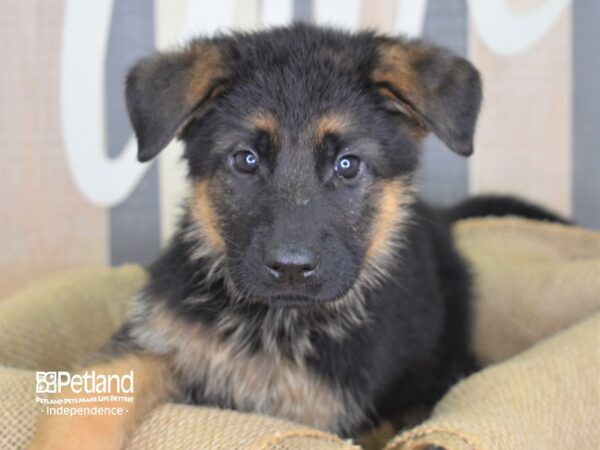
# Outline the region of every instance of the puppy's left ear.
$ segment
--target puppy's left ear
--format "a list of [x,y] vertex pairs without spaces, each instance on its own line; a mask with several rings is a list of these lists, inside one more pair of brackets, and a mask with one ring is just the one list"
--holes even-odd
[[481,81],[478,71],[465,59],[454,55],[446,50],[417,41],[407,41],[400,39],[381,38],[377,45],[377,60],[372,75],[372,80],[378,90],[385,98],[388,104],[411,118],[416,125],[423,127],[437,135],[450,149],[459,154],[467,156],[473,152],[473,142],[475,126],[480,107],[482,94]]
[[223,43],[216,40],[207,40],[199,39],[181,50],[167,53],[159,53],[139,61],[130,71],[126,80],[126,103],[130,119],[138,141],[138,159],[143,162],[152,159],[176,136],[180,133],[193,116],[197,115],[213,98],[221,92],[226,82],[227,72],[224,53],[226,51]]

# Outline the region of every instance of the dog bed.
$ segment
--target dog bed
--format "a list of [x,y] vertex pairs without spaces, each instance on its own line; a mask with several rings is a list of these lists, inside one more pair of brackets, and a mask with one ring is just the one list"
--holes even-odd
[[[361,442],[370,449],[384,444],[387,450],[400,449],[422,450],[434,445],[450,450],[580,448],[598,448],[600,444],[600,251],[600,233],[561,225],[514,218],[465,220],[455,225],[454,232],[459,249],[471,266],[474,275],[476,300],[475,307],[474,342],[476,354],[486,368],[456,385],[438,404],[427,421],[394,437],[385,428]],[[24,449],[33,433],[40,407],[35,404],[35,370],[64,370],[85,360],[106,341],[122,321],[131,297],[146,281],[146,273],[138,266],[125,266],[118,268],[91,268],[56,275],[0,302],[0,449]],[[135,431],[127,449],[357,449],[358,445],[335,436],[283,420],[210,408],[166,404],[154,410]]]

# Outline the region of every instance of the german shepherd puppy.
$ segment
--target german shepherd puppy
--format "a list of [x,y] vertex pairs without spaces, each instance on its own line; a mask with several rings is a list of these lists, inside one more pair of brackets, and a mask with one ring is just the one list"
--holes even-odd
[[[480,74],[467,60],[423,42],[362,32],[354,34],[301,24],[253,33],[238,33],[194,40],[182,50],[154,55],[139,62],[127,75],[126,102],[139,145],[139,160],[150,161],[175,137],[183,139],[192,189],[176,236],[150,269],[150,281],[136,299],[132,314],[108,347],[112,359],[95,367],[111,373],[136,369],[136,402],[124,418],[43,418],[33,447],[59,442],[61,449],[82,441],[91,449],[98,437],[104,446],[121,447],[131,426],[154,405],[169,400],[222,407],[285,418],[345,436],[353,436],[381,420],[392,418],[416,405],[431,405],[459,378],[473,369],[469,348],[470,302],[468,271],[453,246],[449,230],[452,214],[433,211],[416,199],[415,186],[421,140],[431,131],[456,153],[467,156],[473,152],[473,136],[481,99]],[[468,215],[480,215],[479,207]]]

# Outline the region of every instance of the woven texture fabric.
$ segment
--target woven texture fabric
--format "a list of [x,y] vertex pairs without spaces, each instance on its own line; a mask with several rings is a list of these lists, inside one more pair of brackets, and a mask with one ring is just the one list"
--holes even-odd
[[595,449],[600,448],[600,313],[544,341],[519,355],[470,377],[456,386],[438,403],[430,420],[395,439],[387,446],[385,450],[421,450],[435,444],[448,450],[472,450]]
[[475,277],[475,319],[474,336],[475,350],[480,361],[487,364],[504,360],[521,352],[537,342],[591,315],[600,308],[600,233],[563,225],[512,218],[498,219],[487,218],[460,222],[454,227],[454,234],[458,248],[472,267]]
[[263,416],[239,413],[233,411],[169,404],[158,409],[137,429],[127,450],[164,449],[180,448],[185,449],[213,449],[217,450],[240,449],[265,450],[292,450],[309,449],[314,450],[359,449],[350,443],[330,434],[308,428],[285,421]]
[[130,300],[146,281],[146,273],[139,266],[124,266],[118,269],[104,268],[92,268],[58,274],[38,283],[0,303],[0,364],[23,369],[50,370],[66,370],[80,364],[109,340],[112,334],[122,322]]
[[[422,450],[429,445],[441,445],[449,450],[470,449],[597,448],[600,443],[600,315],[584,320],[600,309],[600,234],[571,227],[508,218],[467,220],[457,225],[454,231],[459,248],[473,269],[476,295],[475,346],[480,359],[489,363],[498,363],[460,383],[438,404],[431,419],[422,425],[399,436],[389,444],[388,449]],[[105,342],[122,321],[130,299],[146,280],[146,273],[137,266],[126,266],[118,269],[96,268],[56,275],[0,303],[0,400],[0,449],[23,449],[32,436],[39,408],[34,402],[35,390],[34,370],[63,370],[79,365]],[[324,449],[357,448],[337,437],[282,420],[215,409],[168,404],[156,409],[136,430],[128,447],[132,449]],[[576,324],[563,333],[557,331]]]

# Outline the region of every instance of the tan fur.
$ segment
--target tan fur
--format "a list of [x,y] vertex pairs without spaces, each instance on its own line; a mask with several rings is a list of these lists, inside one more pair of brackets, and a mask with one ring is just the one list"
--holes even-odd
[[326,135],[330,133],[340,134],[347,130],[350,126],[349,120],[344,116],[338,113],[329,113],[319,118],[314,128],[315,132],[315,138],[317,143],[321,143]]
[[366,261],[371,264],[377,265],[377,260],[383,257],[390,252],[396,244],[393,242],[406,218],[405,205],[412,202],[412,191],[403,180],[399,179],[392,181],[382,182],[377,209],[373,222],[370,240],[370,244],[366,253]]
[[428,132],[427,127],[419,113],[410,105],[404,103],[400,103],[397,98],[388,88],[383,87],[378,89],[378,93],[382,96],[388,99],[390,103],[394,105],[394,109],[403,113],[410,121],[408,124],[410,125],[409,132],[411,138],[416,141],[422,141]]
[[[190,51],[190,56],[193,60],[193,65],[188,77],[185,95],[185,102],[190,107],[203,100],[207,100],[207,96],[217,80],[224,77],[225,71],[221,52],[217,46],[213,43],[198,43],[193,45]],[[216,91],[211,94],[216,95]]]
[[267,131],[271,137],[275,142],[280,142],[280,136],[279,125],[277,119],[273,114],[263,111],[259,111],[251,116],[248,120],[249,125],[255,129]]
[[194,218],[200,226],[200,231],[206,242],[216,251],[221,252],[225,252],[225,243],[221,235],[218,217],[213,205],[209,180],[203,180],[195,184],[192,202],[192,210]]
[[384,82],[389,84],[397,91],[409,98],[416,108],[420,109],[424,108],[424,86],[418,74],[414,69],[413,65],[418,56],[418,50],[412,47],[395,44],[382,45],[378,50],[379,61],[371,76],[375,82]]
[[420,111],[425,111],[425,102],[426,90],[420,77],[413,67],[414,62],[421,58],[418,47],[395,44],[387,44],[381,46],[378,51],[379,61],[372,75],[373,81],[387,83],[397,92],[403,95],[413,104],[410,105],[400,101],[395,94],[385,87],[380,88],[378,92],[383,96],[398,104],[399,108],[411,121],[412,126],[410,132],[412,139],[419,141],[427,135],[427,128]]
[[[71,416],[41,415],[36,430],[33,440],[30,445],[29,450],[42,450],[59,449],[63,450],[96,449],[118,449],[123,447],[132,428],[143,419],[145,415],[158,404],[168,400],[173,394],[173,387],[170,381],[169,364],[167,359],[161,357],[128,355],[108,362],[88,367],[88,371],[94,370],[97,374],[114,375],[128,374],[131,369],[134,373],[134,382],[133,403],[118,401],[86,402],[73,406],[123,408],[126,412],[122,415],[77,415]],[[77,394],[67,390],[53,398],[83,398],[95,396],[93,394],[81,393]]]
[[343,392],[336,389],[313,372],[303,361],[293,362],[277,352],[263,348],[256,353],[245,351],[243,340],[245,323],[240,323],[236,333],[226,339],[219,333],[219,326],[208,328],[199,323],[191,324],[175,317],[160,304],[156,304],[148,312],[144,325],[136,330],[136,338],[155,351],[173,353],[175,369],[181,376],[183,384],[204,386],[203,394],[208,401],[225,398],[236,410],[255,412],[285,418],[326,430],[336,430],[339,426],[338,420],[351,409],[351,402],[345,401]]

